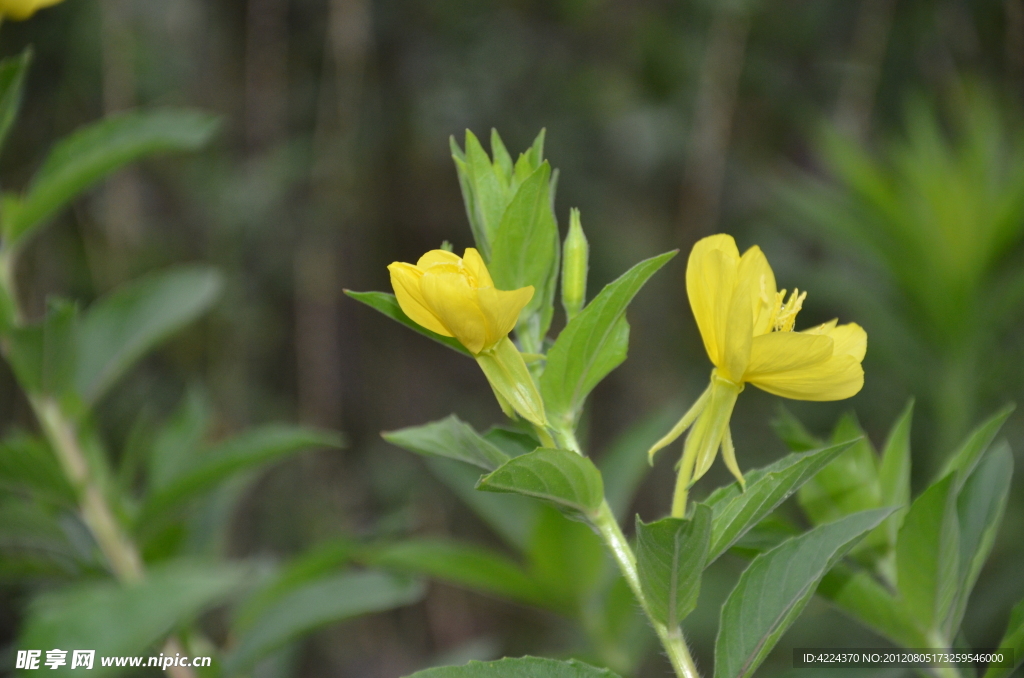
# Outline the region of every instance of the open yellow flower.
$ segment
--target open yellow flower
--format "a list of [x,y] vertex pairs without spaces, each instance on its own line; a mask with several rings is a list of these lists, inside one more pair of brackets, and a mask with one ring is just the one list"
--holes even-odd
[[397,261],[388,266],[397,300],[403,311],[416,323],[443,336],[454,337],[475,355],[490,350],[514,328],[520,313],[533,296],[534,288],[530,286],[510,291],[497,290],[477,249],[467,248],[462,258],[446,250],[432,250],[423,255],[415,265]]
[[63,0],[0,0],[0,18],[9,17],[15,20],[23,20],[29,18],[38,10],[61,2]]
[[806,294],[795,290],[786,300],[786,290],[777,290],[774,274],[761,250],[754,245],[741,256],[732,236],[721,234],[702,239],[692,249],[686,274],[687,294],[708,355],[714,366],[709,387],[671,432],[649,450],[651,455],[679,437],[690,425],[694,426],[685,444],[673,507],[673,515],[685,513],[686,490],[707,471],[721,447],[726,465],[742,485],[744,479],[736,461],[728,423],[737,397],[747,382],[776,395],[799,400],[824,401],[844,399],[858,393],[863,384],[862,361],[866,351],[867,334],[856,324],[837,325],[835,320],[802,332],[792,331]]

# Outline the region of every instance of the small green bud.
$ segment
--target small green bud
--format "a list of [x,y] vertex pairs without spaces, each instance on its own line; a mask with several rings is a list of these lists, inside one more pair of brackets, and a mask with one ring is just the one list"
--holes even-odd
[[454,252],[453,246],[451,242],[447,240],[443,240],[440,246],[441,250],[449,252]]
[[563,256],[562,283],[562,302],[569,321],[576,316],[582,309],[586,300],[586,291],[588,270],[589,246],[582,229],[579,210],[574,208],[570,213],[570,219],[569,230],[564,243]]

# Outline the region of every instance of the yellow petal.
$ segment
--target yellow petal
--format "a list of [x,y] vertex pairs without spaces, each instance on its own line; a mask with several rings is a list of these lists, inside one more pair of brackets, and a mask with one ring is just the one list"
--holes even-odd
[[476,279],[478,287],[493,287],[494,285],[488,270],[482,258],[477,250],[473,248],[466,248],[463,258],[463,263],[466,267]]
[[431,266],[437,264],[460,264],[461,260],[457,255],[452,252],[438,249],[429,251],[420,257],[416,266],[424,271]]
[[478,290],[478,296],[480,308],[487,322],[486,338],[484,345],[485,349],[491,347],[507,335],[515,327],[520,313],[533,296],[534,290],[532,285],[512,291],[505,291],[497,290],[492,287],[486,287]]
[[815,401],[826,401],[839,400],[851,397],[860,391],[863,385],[863,371],[860,360],[850,355],[835,355],[824,362],[804,368],[769,374],[749,379],[750,383],[770,393],[791,399]]
[[15,20],[23,20],[28,18],[39,9],[56,4],[63,0],[0,0],[0,16],[8,16]]
[[487,322],[480,307],[476,289],[470,286],[465,276],[460,273],[448,271],[446,266],[435,266],[423,274],[420,285],[421,292],[426,306],[433,311],[450,333],[475,355],[485,348],[487,338]]
[[863,360],[866,353],[867,341],[866,331],[855,323],[848,323],[834,328],[829,334],[835,344],[834,354],[839,355],[848,355],[853,357],[859,362]]
[[717,366],[722,366],[725,352],[726,327],[733,291],[735,287],[739,256],[733,237],[723,234],[703,238],[695,244],[688,261],[686,276],[686,284],[689,301],[709,358]]
[[830,359],[834,353],[832,338],[824,335],[789,332],[775,332],[755,337],[752,343],[750,363],[743,380],[753,382],[766,376],[799,369],[804,369],[824,362]]
[[758,246],[753,246],[746,251],[740,259],[735,295],[748,295],[753,313],[753,335],[757,336],[772,331],[772,313],[774,309],[777,289],[774,274],[765,256]]
[[454,336],[437,316],[429,307],[424,298],[421,291],[421,280],[424,273],[415,266],[402,262],[394,262],[388,266],[394,291],[398,302],[404,313],[416,323],[434,332],[449,337]]

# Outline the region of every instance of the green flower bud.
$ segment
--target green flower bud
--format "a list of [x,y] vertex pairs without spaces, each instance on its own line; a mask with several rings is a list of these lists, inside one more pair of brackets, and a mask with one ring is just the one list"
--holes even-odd
[[570,221],[569,230],[564,243],[562,277],[562,302],[569,321],[582,310],[586,299],[586,291],[588,270],[589,246],[581,226],[579,210],[574,208],[570,213]]

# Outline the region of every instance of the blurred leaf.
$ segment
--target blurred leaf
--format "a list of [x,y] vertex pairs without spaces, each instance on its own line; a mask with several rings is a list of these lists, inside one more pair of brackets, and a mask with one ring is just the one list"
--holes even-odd
[[418,454],[448,458],[467,463],[482,468],[487,471],[493,471],[509,459],[507,455],[476,432],[471,426],[453,414],[441,420],[418,426],[383,432],[382,437],[390,443]]
[[528,498],[514,495],[480,492],[475,489],[480,476],[479,471],[462,463],[432,457],[428,462],[432,472],[500,536],[511,546],[521,550],[526,548],[539,506]]
[[34,396],[47,395],[60,399],[69,394],[76,363],[75,343],[78,327],[77,309],[74,304],[61,299],[50,299],[43,322],[11,328],[8,333],[9,341],[7,356],[22,388]]
[[446,337],[435,333],[419,325],[409,318],[401,309],[394,295],[382,292],[356,292],[349,290],[343,290],[346,295],[378,311],[384,315],[427,337],[460,353],[472,357],[471,353],[457,340],[451,337]]
[[387,610],[413,603],[422,597],[424,589],[420,583],[375,572],[342,573],[308,583],[293,590],[268,609],[241,638],[236,648],[224,661],[225,673],[229,675],[246,669],[261,657],[292,639],[325,625],[365,614]]
[[898,537],[897,550],[898,589],[904,605],[922,628],[929,632],[937,630],[950,612],[958,584],[960,542],[955,477],[951,474],[934,484],[915,500],[906,516]]
[[1014,653],[1014,666],[1001,668],[992,666],[986,672],[982,678],[1008,678],[1024,660],[1024,601],[1021,601],[1012,609],[1006,631],[998,646],[1000,648],[1012,648]]
[[315,545],[307,551],[285,565],[270,581],[251,593],[235,611],[232,629],[236,634],[248,630],[269,607],[290,592],[311,581],[320,579],[337,571],[351,562],[362,546],[351,539],[343,538],[336,538]]
[[855,542],[891,513],[891,509],[879,509],[855,514],[819,527],[785,542],[773,550],[757,557],[744,572],[723,606],[715,651],[715,678],[737,678],[751,676],[807,604],[825,573],[851,549]]
[[57,143],[21,198],[7,197],[3,212],[3,234],[9,248],[18,246],[50,217],[74,197],[108,174],[137,159],[161,152],[197,150],[207,143],[219,126],[218,118],[197,111],[165,109],[150,111],[135,111],[111,116],[78,131]]
[[751,528],[730,548],[730,552],[750,560],[760,554],[771,550],[790,538],[798,535],[802,532],[792,523],[773,513],[763,519]]
[[94,303],[81,319],[78,335],[78,361],[75,381],[78,393],[88,402],[96,402],[116,380],[153,347],[195,319],[209,308],[220,294],[222,283],[220,275],[209,267],[178,267],[151,275],[123,286]]
[[0,441],[0,486],[11,491],[27,491],[46,501],[65,506],[76,506],[75,492],[67,480],[56,458],[47,443],[40,438],[20,431],[15,431]]
[[588,525],[569,519],[549,506],[540,505],[528,546],[529,572],[545,589],[550,605],[567,615],[579,617],[586,614],[586,607],[601,585],[607,562],[602,541]]
[[946,626],[947,637],[954,637],[960,626],[970,595],[994,544],[1007,503],[1014,466],[1012,454],[1008,445],[1002,441],[990,453],[986,455],[967,479],[959,494],[957,502],[960,542],[960,571],[956,599]]
[[779,404],[776,417],[770,423],[780,439],[794,452],[803,452],[821,448],[825,443],[809,432],[800,420],[785,407]]
[[823,468],[847,450],[853,443],[848,441],[813,452],[791,454],[766,467],[746,473],[747,489],[743,492],[736,482],[715,491],[703,502],[713,510],[713,528],[707,563],[713,562],[749,530],[756,525]]
[[196,455],[202,459],[197,465],[170,480],[167,485],[152,492],[146,499],[136,519],[136,525],[142,527],[165,511],[197,494],[204,492],[238,472],[260,466],[268,462],[305,449],[342,446],[345,441],[337,434],[332,432],[284,425],[267,425],[246,431],[215,446],[201,455]]
[[360,557],[373,567],[415,575],[428,576],[441,581],[471,590],[526,604],[547,608],[550,603],[536,582],[528,576],[522,567],[499,553],[473,545],[436,539],[419,539],[404,541],[385,546],[371,547]]
[[800,506],[815,525],[823,524],[860,511],[879,507],[881,493],[878,476],[878,462],[874,451],[864,432],[852,415],[844,415],[833,433],[831,440],[833,444],[849,440],[855,441],[850,447],[799,489],[798,498]]
[[881,498],[881,505],[899,507],[876,531],[883,531],[885,542],[890,550],[895,549],[899,530],[910,504],[911,494],[911,457],[910,438],[914,401],[911,400],[893,426],[890,432],[883,451],[878,473]]
[[603,453],[598,461],[598,466],[604,480],[606,498],[614,514],[620,521],[624,519],[632,502],[637,489],[650,468],[645,452],[674,424],[677,418],[677,406],[671,405],[633,425],[615,439],[609,449]]
[[650,609],[655,619],[672,630],[695,608],[700,589],[701,575],[705,566],[711,534],[711,509],[703,504],[696,504],[691,519],[666,518],[646,525],[637,517],[636,521],[637,541],[636,551],[640,581]]
[[629,328],[625,320],[625,312],[628,305],[649,278],[678,252],[673,251],[640,262],[616,280],[608,284],[562,331],[548,353],[546,366],[541,379],[541,388],[549,420],[557,428],[571,430],[588,394],[605,376],[626,358]]
[[603,483],[600,473],[589,459],[567,450],[539,448],[533,452],[512,459],[494,471],[480,479],[477,488],[486,491],[515,493],[550,502],[558,509],[572,515],[592,516],[597,512],[603,500]]
[[209,428],[209,406],[203,394],[195,387],[188,391],[176,410],[165,424],[160,428],[152,442],[148,460],[147,480],[150,492],[161,489],[183,473],[193,464],[201,452],[203,440]]
[[459,667],[440,667],[428,669],[412,674],[407,678],[617,678],[616,674],[607,669],[600,669],[575,660],[561,661],[545,658],[523,657],[521,658],[505,658],[491,662],[480,662],[474,661]]
[[995,414],[972,431],[962,445],[947,462],[939,476],[940,478],[956,471],[956,490],[957,492],[973,471],[1009,416],[1015,410],[1015,405],[1011,403],[1005,406]]
[[849,616],[897,645],[909,648],[929,647],[929,640],[902,604],[884,587],[865,571],[838,564],[826,574],[816,592]]
[[86,558],[74,548],[54,511],[28,499],[8,497],[0,500],[0,551],[3,555],[0,573],[10,578],[35,574],[50,575],[61,575],[80,574]]
[[11,128],[17,117],[20,110],[23,94],[25,77],[32,59],[33,52],[31,47],[27,47],[17,57],[9,57],[0,61],[0,147],[2,147]]
[[[111,582],[89,582],[41,596],[32,605],[18,643],[18,647],[41,648],[95,649],[97,657],[91,675],[110,675],[119,671],[118,667],[102,667],[98,657],[141,655],[154,644],[163,639],[175,626],[189,621],[205,609],[224,600],[246,583],[246,571],[236,566],[176,562],[150,569],[145,580],[134,585],[124,586]],[[47,671],[48,675],[74,675],[69,663],[54,672]]]

